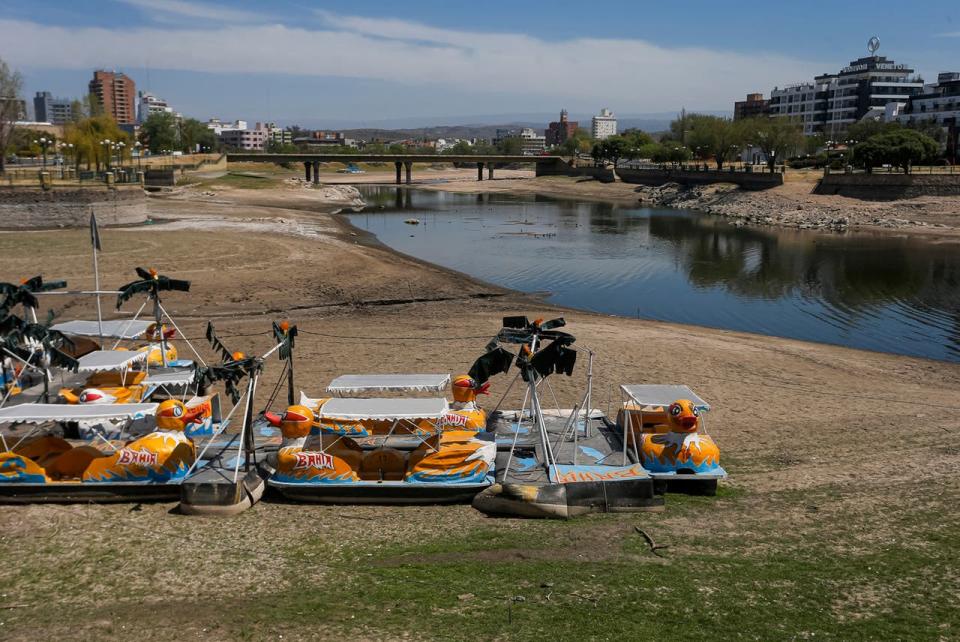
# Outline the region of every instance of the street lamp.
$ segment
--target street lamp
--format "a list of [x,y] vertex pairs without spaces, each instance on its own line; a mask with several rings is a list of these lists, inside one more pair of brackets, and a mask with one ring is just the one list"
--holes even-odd
[[111,147],[112,141],[109,139],[105,139],[101,141],[101,143],[105,150],[105,160],[106,170],[109,171],[110,170],[111,156]]
[[141,164],[142,144],[140,141],[135,141],[134,146],[136,151],[137,159],[137,166],[139,172],[141,168]]
[[41,146],[42,151],[43,165],[44,171],[46,167],[46,156],[47,146],[53,141],[41,136],[38,140],[34,140],[34,144]]
[[123,151],[126,145],[124,141],[121,141],[116,143],[118,165],[122,168],[123,162]]

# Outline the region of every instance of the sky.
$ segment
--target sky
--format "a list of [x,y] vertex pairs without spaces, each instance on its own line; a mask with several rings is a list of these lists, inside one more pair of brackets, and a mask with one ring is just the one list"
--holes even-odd
[[530,0],[468,2],[444,0],[379,1],[236,0],[217,3],[185,0],[4,0],[0,7],[0,57],[24,75],[26,97],[43,90],[65,98],[82,96],[94,68],[117,69],[134,78],[138,89],[156,93],[188,117],[256,120],[319,127],[492,123],[547,117],[566,107],[572,114],[592,114],[607,106],[621,117],[673,113],[680,109],[724,112],[747,93],[810,79],[817,73],[835,72],[855,58],[867,55],[866,41],[875,34],[882,40],[878,54],[911,65],[930,82],[939,71],[960,70],[960,3],[955,0],[892,1],[810,0],[803,2],[677,0],[673,2]]

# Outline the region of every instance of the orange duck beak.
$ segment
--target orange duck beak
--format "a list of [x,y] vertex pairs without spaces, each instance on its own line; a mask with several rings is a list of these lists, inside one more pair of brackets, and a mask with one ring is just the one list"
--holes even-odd
[[201,421],[202,421],[203,406],[199,406],[192,408],[186,408],[184,414],[181,418],[185,425],[189,423],[195,423]]

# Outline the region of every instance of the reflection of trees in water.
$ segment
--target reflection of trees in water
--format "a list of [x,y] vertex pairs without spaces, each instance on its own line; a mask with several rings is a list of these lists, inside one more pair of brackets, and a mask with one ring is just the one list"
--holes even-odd
[[787,231],[762,231],[729,227],[708,218],[655,216],[650,219],[650,235],[672,247],[692,283],[701,287],[719,287],[743,296],[773,299],[793,294],[821,298],[834,307],[854,312],[866,310],[873,306],[904,302],[921,311],[927,309],[932,316],[947,313],[960,325],[960,259],[955,250],[945,246],[910,242],[900,239],[817,236]]

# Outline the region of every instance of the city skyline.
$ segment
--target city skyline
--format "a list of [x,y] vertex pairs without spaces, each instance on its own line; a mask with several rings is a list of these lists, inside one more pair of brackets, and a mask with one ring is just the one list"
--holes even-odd
[[593,114],[606,105],[623,118],[674,112],[680,109],[729,112],[734,100],[835,69],[864,54],[867,37],[878,33],[883,44],[879,53],[911,65],[929,81],[948,68],[960,50],[960,16],[949,3],[928,2],[894,24],[883,9],[895,3],[872,3],[868,12],[855,5],[806,4],[805,14],[829,9],[832,20],[816,21],[791,7],[718,8],[709,3],[687,3],[686,10],[717,18],[678,28],[682,7],[646,10],[624,3],[608,3],[599,18],[580,4],[533,3],[518,7],[498,2],[486,3],[485,11],[467,19],[464,7],[441,7],[429,2],[411,3],[398,19],[395,6],[366,2],[361,9],[338,1],[310,7],[286,2],[271,4],[269,13],[250,1],[223,5],[165,0],[121,0],[93,3],[52,2],[42,7],[15,0],[0,10],[0,29],[8,46],[2,54],[25,75],[25,97],[44,90],[59,96],[80,97],[93,68],[117,69],[136,79],[138,89],[160,95],[179,111],[198,118],[214,116],[345,127],[394,121],[398,125],[494,122],[498,116],[539,118],[565,107],[572,113]]

